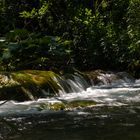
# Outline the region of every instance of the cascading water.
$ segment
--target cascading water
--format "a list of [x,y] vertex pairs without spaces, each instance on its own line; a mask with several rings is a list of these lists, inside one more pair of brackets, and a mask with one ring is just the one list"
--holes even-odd
[[[77,75],[72,75],[67,78],[63,77],[63,79],[61,79],[61,82],[59,81],[61,88],[59,92],[59,96],[49,97],[37,99],[38,100],[20,102],[12,101],[8,101],[2,105],[3,101],[0,102],[0,113],[1,114],[7,114],[22,113],[20,114],[29,113],[40,113],[40,109],[43,112],[50,111],[50,109],[49,105],[53,105],[55,103],[63,103],[63,104],[75,101],[93,101],[93,105],[91,103],[91,106],[98,106],[105,105],[114,106],[126,105],[138,103],[140,102],[140,80],[136,80],[125,72],[121,72],[123,73],[115,73],[117,74],[111,73],[104,73],[106,74],[101,73],[97,76],[98,80],[98,83],[94,84],[90,80],[90,82],[85,79],[81,75],[75,74]],[[46,92],[44,94],[48,93],[42,89],[42,92]],[[42,109],[42,105],[44,106]],[[60,109],[59,107],[58,110]]]
[[[0,130],[4,124],[4,129],[10,133],[5,132],[4,135],[0,135],[1,139],[10,139],[21,140],[22,134],[19,133],[22,132],[24,136],[23,140],[24,139],[31,140],[31,139],[40,140],[38,139],[45,140],[47,136],[49,139],[56,140],[60,139],[69,140],[92,140],[94,136],[94,140],[111,139],[115,139],[125,140],[124,134],[127,134],[127,130],[130,130],[134,133],[131,128],[134,128],[137,137],[127,135],[126,140],[136,138],[134,139],[138,140],[140,137],[137,132],[137,128],[140,128],[140,123],[136,120],[140,120],[140,115],[139,117],[140,109],[140,80],[138,79],[136,80],[128,74],[124,72],[115,73],[111,72],[107,72],[105,73],[99,73],[96,78],[96,82],[94,78],[85,78],[79,74],[69,75],[62,78],[58,80],[59,84],[62,87],[57,96],[51,97],[40,98],[36,100],[31,101],[17,102],[12,100],[7,102],[3,103],[5,101],[0,101],[0,115],[2,119]],[[10,127],[9,123],[13,123],[16,125],[19,132],[18,134],[13,132],[13,128]],[[110,129],[115,131],[113,132],[111,137],[109,134]],[[42,89],[45,96],[46,91]],[[77,135],[73,133],[77,130]],[[120,133],[123,129],[124,133]],[[5,127],[6,122],[7,127]],[[136,128],[133,126],[137,126]]]

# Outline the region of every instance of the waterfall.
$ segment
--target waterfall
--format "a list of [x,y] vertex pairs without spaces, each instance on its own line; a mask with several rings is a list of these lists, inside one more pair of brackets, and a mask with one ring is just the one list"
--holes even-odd
[[[74,74],[57,75],[52,72],[30,71],[24,72],[18,72],[16,79],[12,74],[1,74],[0,79],[1,79],[0,96],[1,101],[0,102],[0,114],[5,113],[3,112],[10,113],[31,113],[35,112],[37,113],[44,112],[52,110],[67,110],[73,108],[91,106],[118,106],[134,104],[139,104],[140,100],[140,79],[135,79],[126,72],[116,72],[118,73],[110,72],[97,71],[91,72],[79,73],[75,72]],[[20,100],[20,98],[24,98],[24,100]],[[5,99],[9,99],[6,101],[5,103]],[[53,90],[55,91],[53,94]]]
[[77,92],[82,92],[82,91],[87,89],[87,88],[91,86],[88,82],[82,75],[78,74],[67,74],[69,75],[62,76],[60,80],[59,81],[60,86],[61,84],[61,89],[63,90],[60,90],[60,94],[68,93]]
[[16,100],[34,100],[40,98],[50,97],[55,96],[59,96],[63,94],[76,93],[80,93],[87,90],[87,89],[91,87],[110,86],[110,87],[117,86],[128,86],[133,85],[134,82],[135,84],[135,79],[127,73],[125,72],[120,72],[116,73],[112,72],[107,72],[99,70],[88,72],[82,72],[84,73],[77,72],[70,74],[59,75],[54,73],[50,71],[39,71],[32,70],[28,71],[22,71],[11,73],[1,73],[0,76],[0,99],[3,100],[15,99]]
[[87,88],[97,86],[125,86],[130,85],[134,83],[135,83],[135,78],[132,77],[132,76],[125,72],[116,72],[118,73],[110,72],[106,72],[98,71],[100,72],[95,71],[94,73],[92,72],[86,73],[85,75],[77,74],[71,74],[64,76],[63,75],[59,81],[59,83],[61,87],[60,93],[63,94],[61,93],[65,94],[63,93],[81,92],[85,90],[87,90]]

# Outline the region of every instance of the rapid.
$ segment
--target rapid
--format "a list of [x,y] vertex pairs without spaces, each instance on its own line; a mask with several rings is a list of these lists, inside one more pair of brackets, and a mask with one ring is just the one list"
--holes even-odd
[[[89,87],[89,83],[80,76],[75,75],[73,79],[66,79],[67,85],[69,85],[68,93],[64,87],[57,96],[51,97],[42,98],[31,101],[18,102],[13,100],[9,101],[1,101],[0,104],[0,125],[0,139],[10,139],[17,140],[21,139],[32,140],[32,139],[37,140],[57,140],[61,139],[68,140],[92,140],[93,138],[96,140],[110,139],[117,140],[117,139],[121,140],[130,139],[136,140],[140,139],[140,133],[139,135],[140,125],[140,79],[135,79],[124,72],[120,73],[119,72],[120,78],[116,78],[116,74],[110,73],[101,74],[98,78],[100,80],[96,85],[93,80],[89,81],[92,83]],[[44,94],[48,94],[48,92],[44,91]],[[57,105],[57,108],[56,108],[52,105]],[[62,83],[59,84],[62,86]],[[72,104],[76,103],[76,105]]]

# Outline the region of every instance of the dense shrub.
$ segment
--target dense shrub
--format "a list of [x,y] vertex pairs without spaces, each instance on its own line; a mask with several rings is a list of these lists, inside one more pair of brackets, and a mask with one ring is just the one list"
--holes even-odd
[[[7,67],[11,69],[27,69],[31,68],[38,69],[51,69],[49,68],[63,69],[65,65],[71,66],[71,64],[81,70],[87,70],[100,68],[105,69],[125,70],[130,68],[135,74],[140,64],[140,27],[140,0],[92,0],[88,1],[84,0],[49,0],[19,1],[11,1],[9,0],[4,3],[1,1],[0,10],[0,25],[1,35],[5,33],[7,34],[7,43],[3,44],[1,48],[3,50],[1,53],[1,63],[4,68]],[[12,30],[15,32],[6,33]],[[13,57],[10,57],[11,53]]]
[[48,70],[52,69],[56,70],[62,68],[68,64],[70,60],[70,54],[71,52],[69,48],[71,42],[67,40],[64,41],[64,40],[59,37],[49,36],[43,36],[40,34],[35,33],[30,34],[27,30],[23,30],[17,29],[7,34],[7,37],[5,42],[1,43],[1,59],[0,57],[1,63],[1,70],[12,70],[31,69],[44,69]]

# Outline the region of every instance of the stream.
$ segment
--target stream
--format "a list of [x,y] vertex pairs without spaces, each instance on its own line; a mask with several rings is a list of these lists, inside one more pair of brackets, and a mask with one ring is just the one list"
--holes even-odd
[[[128,79],[124,81],[120,80],[116,82],[109,84],[102,84],[90,86],[86,90],[82,90],[81,84],[75,83],[70,83],[74,85],[81,88],[78,92],[74,92],[68,93],[60,92],[59,96],[52,97],[46,98],[42,98],[32,101],[19,102],[13,101],[0,101],[0,140],[139,140],[140,138],[140,80],[130,81],[132,80]],[[79,101],[92,103],[85,106],[79,104],[75,107],[71,108],[69,104],[74,101],[79,102]],[[49,107],[56,103],[60,105],[66,105],[66,107],[61,107],[55,110]]]

